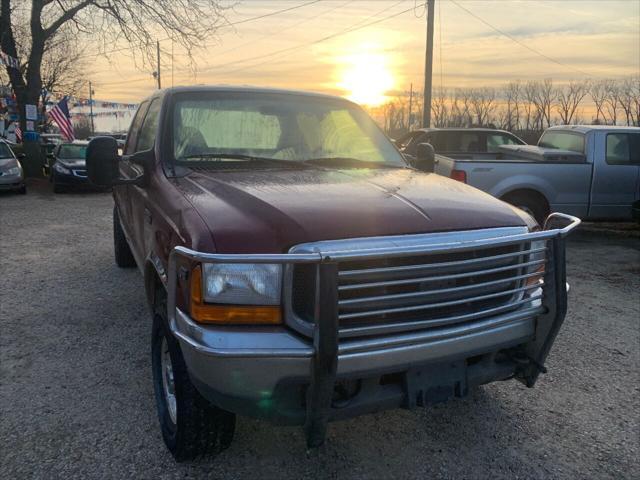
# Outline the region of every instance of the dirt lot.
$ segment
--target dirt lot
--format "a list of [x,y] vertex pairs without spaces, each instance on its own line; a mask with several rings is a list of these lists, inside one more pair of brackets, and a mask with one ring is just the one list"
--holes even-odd
[[32,186],[27,196],[0,194],[0,478],[483,478],[640,478],[640,236],[590,229],[574,236],[569,246],[570,313],[547,364],[549,371],[532,391],[513,381],[485,386],[468,398],[427,410],[386,412],[331,425],[328,443],[320,451],[307,455],[301,428],[275,427],[263,422],[240,417],[234,445],[220,456],[182,465],[175,464],[163,445],[157,425],[150,375],[149,347],[150,321],[138,271],[116,269],[111,253],[111,195],[99,193],[52,195],[47,186]]

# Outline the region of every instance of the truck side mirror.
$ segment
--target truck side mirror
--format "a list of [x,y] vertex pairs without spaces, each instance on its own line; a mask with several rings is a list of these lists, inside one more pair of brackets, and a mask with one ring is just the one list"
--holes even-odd
[[421,143],[417,145],[415,160],[414,159],[413,166],[418,169],[425,172],[434,172],[436,160],[435,159],[435,151],[433,147],[430,143]]
[[89,143],[86,152],[86,159],[87,175],[90,181],[96,185],[103,187],[108,187],[113,185],[118,180],[118,147],[117,142],[114,138],[105,136],[93,138]]

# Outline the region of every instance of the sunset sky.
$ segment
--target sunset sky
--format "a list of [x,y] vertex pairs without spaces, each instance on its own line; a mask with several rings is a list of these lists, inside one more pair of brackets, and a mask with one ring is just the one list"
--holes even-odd
[[[227,21],[234,23],[288,8],[305,5],[286,12],[220,29],[206,41],[209,47],[195,54],[196,70],[191,69],[183,53],[175,45],[171,62],[171,40],[161,41],[163,86],[187,84],[244,84],[304,89],[346,96],[362,103],[375,104],[398,91],[422,88],[426,20],[421,0],[364,1],[326,0],[315,2],[300,0],[241,0],[227,15]],[[435,17],[434,87],[497,86],[513,79],[540,79],[550,77],[559,82],[575,79],[613,78],[640,74],[640,0],[489,0],[436,0]],[[137,102],[155,89],[155,81],[151,75],[152,67],[137,66],[127,51],[110,54],[109,59],[92,56],[90,48],[86,53],[88,77],[93,81],[96,99]]]

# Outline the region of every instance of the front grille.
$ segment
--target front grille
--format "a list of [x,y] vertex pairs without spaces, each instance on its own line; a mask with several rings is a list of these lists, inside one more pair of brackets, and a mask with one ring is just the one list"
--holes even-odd
[[[544,242],[526,243],[521,242],[499,246],[488,246],[449,253],[437,253],[342,261],[338,263],[338,305],[339,325],[342,336],[356,336],[380,333],[398,326],[405,326],[404,330],[434,328],[465,324],[515,310],[532,301],[528,295],[537,286],[532,286],[530,280],[539,276],[544,265]],[[294,314],[304,321],[313,322],[315,291],[315,267],[298,265],[294,268],[291,303]]]
[[340,326],[345,328],[384,323],[410,322],[421,321],[424,326],[434,327],[476,319],[500,311],[507,311],[522,298],[526,279],[530,274],[526,273],[528,255],[518,245],[459,253],[423,256],[365,262],[346,262],[339,265],[339,314]]

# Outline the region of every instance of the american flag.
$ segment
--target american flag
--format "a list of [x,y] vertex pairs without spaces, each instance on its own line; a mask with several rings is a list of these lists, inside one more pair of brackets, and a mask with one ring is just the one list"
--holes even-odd
[[72,141],[75,139],[67,102],[67,98],[66,96],[48,112],[60,129],[62,136],[68,141]]
[[19,124],[16,123],[14,130],[14,132],[16,139],[16,143],[20,142],[21,144],[22,140],[22,132],[20,127]]

